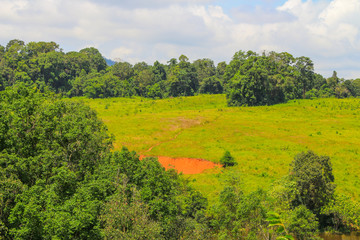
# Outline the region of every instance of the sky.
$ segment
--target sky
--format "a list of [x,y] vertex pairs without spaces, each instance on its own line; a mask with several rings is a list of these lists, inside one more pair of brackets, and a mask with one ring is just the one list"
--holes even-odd
[[78,51],[87,47],[96,47],[105,57],[118,61],[126,61],[133,64],[144,61],[151,65],[157,60],[164,63],[183,54],[192,61],[203,58],[210,58],[217,63],[223,61],[229,62],[235,52],[251,50],[260,53],[264,51],[288,52],[295,57],[305,56],[313,59],[315,71],[329,78],[335,70],[340,78],[351,79],[360,78],[360,0],[215,0],[65,0],[0,0],[0,44],[4,46],[12,39],[20,39],[27,43],[31,41],[55,41],[65,52]]

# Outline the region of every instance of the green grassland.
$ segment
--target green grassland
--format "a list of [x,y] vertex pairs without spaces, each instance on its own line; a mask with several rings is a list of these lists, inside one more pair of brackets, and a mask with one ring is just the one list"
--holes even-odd
[[289,173],[290,164],[296,154],[302,151],[312,150],[319,155],[327,155],[331,157],[338,192],[343,192],[359,200],[360,192],[360,99],[330,99],[296,100],[272,106],[250,107],[227,107],[225,95],[202,95],[193,97],[184,97],[155,100],[140,98],[80,99],[97,111],[99,116],[105,123],[110,131],[115,137],[114,148],[119,149],[124,146],[141,154],[152,156],[186,157],[206,159],[217,163],[227,149],[237,161],[238,165],[228,169],[216,169],[197,175],[186,175],[185,177],[193,181],[194,186],[212,201],[223,186],[224,176],[235,174],[239,176],[245,192],[255,190],[259,187],[267,189],[274,181]]

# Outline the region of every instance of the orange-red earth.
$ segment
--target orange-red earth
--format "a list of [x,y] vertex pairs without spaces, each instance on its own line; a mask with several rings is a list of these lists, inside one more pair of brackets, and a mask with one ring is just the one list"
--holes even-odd
[[[222,166],[222,165],[211,162],[203,159],[185,158],[174,158],[162,156],[157,156],[158,160],[163,167],[167,170],[170,169],[175,169],[177,172],[185,174],[198,174],[203,172],[208,169],[219,168]],[[142,159],[147,156],[145,156],[141,155],[139,159]]]

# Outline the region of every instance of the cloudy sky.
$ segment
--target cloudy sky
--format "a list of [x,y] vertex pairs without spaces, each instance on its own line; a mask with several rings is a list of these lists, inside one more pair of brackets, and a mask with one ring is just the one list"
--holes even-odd
[[229,62],[234,53],[239,50],[267,51],[288,52],[296,57],[303,56],[311,57],[315,64],[315,71],[327,77],[331,76],[333,70],[337,71],[339,77],[350,78],[360,78],[360,0],[151,0],[0,0],[0,44],[5,46],[10,39],[20,39],[26,42],[33,41],[56,41],[65,52],[78,50],[91,46],[98,48],[105,57],[132,63],[144,61],[151,64],[156,60],[166,63],[169,59],[184,54],[192,61],[201,58],[210,58],[217,62],[224,61]]

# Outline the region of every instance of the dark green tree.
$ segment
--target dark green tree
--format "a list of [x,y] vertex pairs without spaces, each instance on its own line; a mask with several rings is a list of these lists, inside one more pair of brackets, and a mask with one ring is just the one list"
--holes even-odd
[[288,226],[287,228],[290,233],[299,240],[318,240],[321,238],[317,237],[319,233],[319,223],[317,219],[315,214],[313,213],[303,205],[301,205],[292,210],[291,212],[289,221]]
[[229,151],[225,151],[225,152],[221,159],[220,158],[220,163],[225,167],[233,166],[237,164],[237,163],[234,158],[230,153]]
[[[38,239],[56,237],[63,239],[80,238],[91,238],[96,239],[100,237],[98,217],[101,203],[110,192],[106,191],[111,187],[110,181],[104,185],[102,181],[92,182],[91,177],[110,153],[111,143],[111,138],[106,132],[106,127],[87,106],[77,103],[58,99],[41,93],[33,86],[29,88],[20,85],[11,89],[1,92],[0,115],[0,162],[1,202],[0,217],[5,233],[5,239]],[[105,190],[105,194],[98,193]]]
[[165,238],[161,234],[161,227],[158,222],[151,219],[148,212],[148,206],[142,201],[138,191],[133,187],[128,188],[126,185],[126,179],[122,179],[124,182],[117,183],[117,190],[105,207],[100,218],[104,223],[104,228],[102,231],[106,239],[152,239],[156,240]]
[[334,196],[335,185],[334,182],[334,176],[332,172],[332,165],[328,156],[319,156],[311,151],[303,152],[297,155],[292,163],[291,177],[296,184],[296,191],[297,193],[293,202],[293,206],[305,205],[310,210],[318,216],[320,215],[321,208],[327,204]]
[[221,83],[219,79],[217,77],[213,76],[214,77],[211,77],[204,79],[203,80],[200,84],[199,93],[214,94],[219,94],[223,92],[223,88]]
[[[14,39],[16,40],[14,40],[9,41],[9,42],[6,46],[4,55],[4,59],[6,63],[6,66],[13,70],[16,70],[18,62],[20,62],[22,59],[23,61],[25,43],[23,41]],[[9,79],[10,83],[12,79]]]
[[239,70],[240,67],[246,59],[247,58],[245,52],[243,51],[239,51],[235,53],[232,59],[228,65],[226,67],[224,72],[223,79],[224,88],[226,89],[226,87],[228,83],[235,75]]
[[165,69],[165,66],[157,61],[155,61],[153,66],[152,68],[154,75],[154,82],[157,83],[166,80],[167,77]]
[[257,64],[255,59],[247,59],[243,64],[241,68],[237,74],[231,79],[227,95],[228,103],[229,106],[253,106],[267,104],[266,87],[266,82],[268,81],[268,77],[266,71]]
[[313,87],[318,90],[320,90],[324,84],[327,84],[326,80],[322,75],[315,73],[314,76],[314,85]]
[[239,188],[238,183],[234,184],[226,185],[219,196],[219,203],[217,204],[211,209],[212,217],[210,224],[216,235],[216,239],[262,239],[263,235],[268,235],[266,217],[266,206],[265,201],[267,193],[261,190],[258,190],[249,194],[244,194]]
[[106,69],[107,66],[106,61],[99,51],[95,48],[94,47],[91,47],[87,48],[80,50],[80,53],[86,54],[90,62],[90,69],[92,69],[98,72],[99,72]]
[[360,96],[360,78],[359,78],[357,79],[356,79],[352,81],[352,86],[353,84],[355,96]]
[[41,54],[37,59],[38,65],[40,69],[40,79],[38,80],[45,82],[46,85],[56,92],[64,91],[68,91],[70,88],[69,81],[71,74],[69,70],[66,70],[65,59],[65,54],[61,52],[57,52],[53,51],[45,54]]
[[302,90],[302,98],[305,98],[305,95],[306,91],[310,90],[313,88],[314,82],[314,66],[312,61],[310,58],[302,56],[303,57],[300,57],[296,58],[295,66],[297,71],[297,82]]
[[44,54],[55,51],[59,51],[59,45],[54,42],[28,42],[30,43],[26,44],[24,51],[26,55],[27,58],[34,58],[40,55],[40,54]]
[[354,86],[354,81],[349,80],[345,80],[342,85],[343,85],[343,87],[347,89],[349,94],[349,95],[354,97],[358,96],[357,94],[357,90],[355,84]]
[[211,59],[199,59],[195,61],[194,60],[193,65],[195,68],[197,76],[196,76],[200,84],[206,79],[211,78],[209,77],[215,76],[216,72],[216,69],[214,63]]
[[134,72],[133,68],[131,64],[126,62],[118,62],[112,66],[111,70],[113,74],[114,75],[118,77],[122,80],[128,80],[132,77],[134,76]]
[[69,74],[69,77],[74,78],[80,76],[81,71],[83,70],[87,73],[89,73],[91,69],[91,61],[87,54],[88,53],[82,53],[73,51],[65,54],[64,59],[65,67],[65,71],[68,76]]
[[332,76],[326,79],[327,85],[329,87],[333,94],[335,93],[335,89],[338,84],[339,84],[340,80],[337,75],[337,72],[335,71],[334,70]]
[[155,78],[154,74],[152,70],[148,68],[145,68],[136,74],[136,76],[134,76],[134,85],[136,86],[137,94],[140,96],[146,97],[147,96],[147,92],[150,87],[150,86],[154,85],[154,78]]
[[217,64],[216,71],[216,76],[221,79],[223,79],[224,73],[225,75],[226,66],[227,66],[226,62],[222,61],[224,62],[220,62]]
[[334,199],[331,200],[322,210],[322,214],[327,216],[328,223],[335,231],[344,232],[357,231],[360,227],[360,203],[353,200],[351,196],[347,195],[340,194],[336,194]]
[[177,65],[171,69],[171,73],[168,75],[168,79],[166,83],[166,87],[168,96],[176,97],[179,96],[190,96],[194,95],[195,91],[194,87],[192,86],[196,85],[193,82],[194,75],[185,68],[185,69],[180,67],[180,65]]
[[148,207],[147,213],[150,219],[159,222],[162,229],[161,233],[165,238],[172,239],[177,239],[184,234],[186,234],[187,230],[190,226],[185,223],[194,224],[191,220],[195,220],[197,213],[205,209],[207,204],[206,200],[202,195],[191,188],[172,170],[166,171],[155,158],[146,158],[140,161],[135,152],[130,152],[125,148],[120,152],[115,152],[112,158],[114,164],[113,173],[122,174],[126,175],[128,180],[127,187],[136,186],[141,202],[146,203]]
[[174,67],[178,64],[178,60],[175,58],[171,58],[168,62],[168,67],[170,68]]

